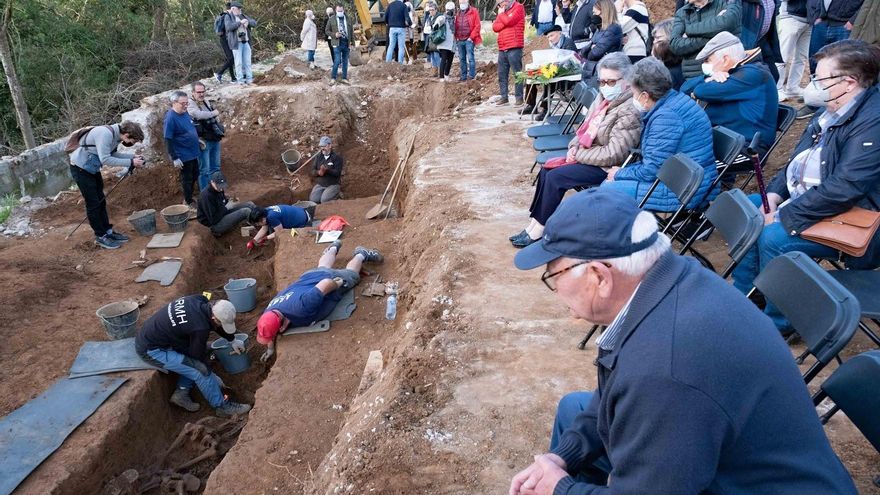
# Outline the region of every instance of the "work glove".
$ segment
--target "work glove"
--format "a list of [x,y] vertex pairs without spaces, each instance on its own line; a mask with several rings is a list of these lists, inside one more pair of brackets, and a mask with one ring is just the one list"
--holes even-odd
[[173,162],[173,166],[178,169],[182,169],[183,167],[183,162],[179,159],[174,159]]
[[246,351],[244,342],[237,340],[233,340],[231,343],[232,351],[233,349],[232,354],[242,354]]
[[256,244],[254,240],[251,240],[247,242],[247,250],[250,251],[254,249]]
[[336,283],[337,287],[339,288],[343,288],[345,284],[343,279],[340,277],[335,277],[334,279],[333,277],[333,282]]
[[274,349],[272,348],[267,348],[267,350],[261,355],[260,360],[261,362],[265,363],[269,361],[274,354]]

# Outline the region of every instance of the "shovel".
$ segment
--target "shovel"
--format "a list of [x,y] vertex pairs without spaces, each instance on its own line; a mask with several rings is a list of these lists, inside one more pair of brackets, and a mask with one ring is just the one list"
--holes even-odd
[[[391,187],[391,186],[400,171],[401,177],[403,174],[403,168],[412,151],[416,134],[414,133],[407,152],[405,156],[399,159],[398,163],[395,168],[383,194],[379,203],[369,210],[366,214],[366,219],[374,219],[384,214],[386,215],[390,212],[391,202],[385,206],[384,202]],[[398,177],[398,184],[400,180],[400,177]],[[397,189],[395,185],[395,194]]]

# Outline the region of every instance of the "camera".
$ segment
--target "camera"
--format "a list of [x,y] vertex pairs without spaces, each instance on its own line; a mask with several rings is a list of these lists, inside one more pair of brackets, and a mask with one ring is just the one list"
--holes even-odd
[[246,37],[247,37],[246,31],[239,29],[237,34],[240,41],[246,41]]

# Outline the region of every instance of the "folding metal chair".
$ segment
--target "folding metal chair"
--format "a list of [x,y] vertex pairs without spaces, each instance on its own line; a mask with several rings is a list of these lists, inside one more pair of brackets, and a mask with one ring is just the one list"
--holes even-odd
[[[838,282],[853,294],[859,302],[861,310],[861,317],[872,321],[880,327],[880,272],[871,270],[832,270],[827,272]],[[867,325],[864,321],[860,320],[858,327],[880,348],[880,339]]]
[[[570,125],[567,133],[540,137],[536,139],[533,144],[534,149],[539,152],[544,151],[567,149],[569,143],[574,135],[573,125]],[[580,108],[588,108],[596,97],[597,91],[592,88],[583,92],[579,101]]]
[[839,283],[806,254],[796,251],[787,253],[771,260],[754,281],[755,286],[769,302],[773,303],[790,322],[794,330],[805,342],[810,355],[815,357],[816,361],[802,376],[808,384],[833,358],[840,362],[839,354],[855,334],[860,315],[859,303],[855,296]]
[[572,126],[574,125],[578,115],[582,115],[582,111],[581,98],[584,92],[589,90],[588,86],[582,82],[578,82],[572,90],[570,100],[573,104],[573,112],[567,115],[557,123],[544,123],[532,126],[527,129],[527,136],[533,138],[563,134],[567,133]]
[[[720,194],[705,212],[704,219],[699,228],[702,229],[708,222],[717,230],[726,242],[728,247],[727,252],[731,260],[719,276],[726,279],[741,260],[758,239],[763,229],[764,223],[764,218],[740,189],[734,189]],[[686,245],[679,254],[683,254],[687,247]]]
[[880,452],[880,350],[866,352],[853,357],[841,365],[821,386],[820,392],[813,398],[816,405],[829,396],[835,405],[819,418],[823,425],[837,412],[842,410],[846,415],[876,449]]
[[[780,104],[778,108],[775,140],[768,149],[766,153],[761,157],[760,164],[763,169],[772,153],[778,145],[784,135],[785,135],[796,120],[797,111],[791,106]],[[740,154],[728,170],[726,172],[738,175],[747,175],[746,179],[737,187],[741,189],[745,189],[755,175],[754,168],[750,157]]]

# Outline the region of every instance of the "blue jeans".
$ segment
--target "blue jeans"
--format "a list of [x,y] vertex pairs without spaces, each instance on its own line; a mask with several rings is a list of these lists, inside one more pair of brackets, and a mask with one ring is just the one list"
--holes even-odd
[[461,73],[460,80],[475,79],[476,73],[476,65],[474,57],[474,43],[469,38],[468,40],[456,41],[459,56]]
[[[523,48],[514,48],[498,52],[498,71],[499,91],[502,101],[508,100],[508,88],[510,72],[516,73],[522,71],[522,60]],[[523,83],[515,83],[515,96],[516,100],[521,102],[523,99]]]
[[536,27],[538,37],[539,36],[544,35],[550,28],[554,26],[554,22],[548,22],[546,23],[538,23]]
[[233,50],[235,72],[237,81],[248,84],[253,82],[253,76],[251,66],[252,56],[250,43],[240,43],[238,49]]
[[844,25],[836,26],[832,26],[828,25],[827,21],[821,21],[820,23],[813,25],[809,45],[809,55],[810,73],[815,75],[816,63],[813,57],[820,49],[829,44],[842,40],[848,39],[850,35],[850,31],[846,29]]
[[403,64],[404,62],[404,56],[406,37],[406,28],[390,27],[388,30],[388,43],[385,62],[391,62],[396,48],[397,52],[397,59],[398,63]]
[[[567,394],[559,401],[552,431],[550,447],[551,452],[558,445],[564,431],[572,425],[579,414],[587,408],[593,398],[593,392],[580,391]],[[568,472],[574,477],[576,481],[602,485],[606,484],[608,475],[611,471],[611,465],[607,455],[602,455],[590,465],[578,472]]]
[[[734,286],[743,293],[748,293],[752,288],[756,277],[772,259],[788,252],[801,251],[813,258],[837,258],[838,250],[795,236],[791,236],[780,222],[765,225],[758,240],[732,272]],[[781,332],[785,333],[791,330],[788,320],[768,301],[764,311],[773,321]],[[748,197],[758,208],[762,204],[759,194],[753,194]]]
[[440,55],[439,51],[437,51],[433,52],[427,53],[427,61],[431,63],[432,67],[437,68],[441,67],[440,66]]
[[200,190],[206,189],[209,184],[211,175],[215,172],[220,170],[220,158],[221,150],[220,141],[209,141],[205,140],[206,146],[201,152],[199,159],[199,184]]
[[347,41],[340,40],[339,45],[334,48],[334,59],[331,74],[331,79],[336,81],[338,70],[341,64],[342,79],[347,79],[347,73],[350,48]]
[[211,406],[215,408],[221,406],[224,402],[220,379],[210,371],[205,375],[195,368],[186,364],[184,359],[191,359],[171,349],[155,349],[147,351],[147,356],[160,363],[165,370],[179,375],[177,387],[181,389],[190,390],[194,383]]
[[315,61],[315,54],[316,50],[307,50],[307,61],[310,62],[310,63]]

